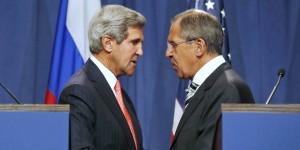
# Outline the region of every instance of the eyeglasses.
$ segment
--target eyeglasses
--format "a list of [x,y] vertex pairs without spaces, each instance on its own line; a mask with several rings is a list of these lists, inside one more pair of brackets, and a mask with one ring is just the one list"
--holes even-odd
[[191,42],[197,39],[199,38],[196,38],[196,39],[188,40],[190,41],[185,41],[177,43],[173,42],[174,41],[170,42],[167,42],[167,50],[172,51],[179,45],[185,43]]

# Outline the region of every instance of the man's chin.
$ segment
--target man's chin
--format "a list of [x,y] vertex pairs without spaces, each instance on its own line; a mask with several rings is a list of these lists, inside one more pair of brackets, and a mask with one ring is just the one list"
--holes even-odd
[[190,79],[182,74],[183,73],[176,72],[179,79]]
[[126,74],[128,76],[133,76],[135,72],[135,70],[129,70],[131,71],[127,71]]
[[179,79],[184,80],[189,79],[182,76],[178,76]]
[[184,77],[182,73],[176,72],[179,79],[184,79]]
[[127,76],[133,76],[134,73],[130,74],[127,74]]

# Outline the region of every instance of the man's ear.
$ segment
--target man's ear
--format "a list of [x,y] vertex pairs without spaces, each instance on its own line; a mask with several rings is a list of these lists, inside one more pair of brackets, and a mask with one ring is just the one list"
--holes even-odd
[[101,42],[104,50],[108,52],[112,52],[112,39],[109,35],[105,35],[101,38]]
[[197,39],[196,43],[197,41],[197,45],[196,56],[199,57],[202,55],[204,54],[202,53],[204,53],[206,49],[206,45],[205,41],[201,38]]

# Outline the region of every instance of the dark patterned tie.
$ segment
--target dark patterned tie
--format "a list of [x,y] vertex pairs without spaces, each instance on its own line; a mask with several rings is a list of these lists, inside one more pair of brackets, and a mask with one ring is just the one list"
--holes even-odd
[[185,104],[185,106],[186,108],[189,103],[190,98],[195,94],[196,90],[199,85],[193,82],[192,82],[189,87],[187,91],[186,99]]

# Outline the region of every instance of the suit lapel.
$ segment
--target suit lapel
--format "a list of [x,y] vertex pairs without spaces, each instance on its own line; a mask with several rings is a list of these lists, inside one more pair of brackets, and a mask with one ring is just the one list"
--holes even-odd
[[123,130],[125,135],[130,147],[130,149],[135,149],[135,145],[134,142],[130,129],[121,109],[119,106],[119,105],[114,94],[104,76],[96,65],[95,65],[89,58],[84,67],[84,69],[87,73],[87,74],[90,79],[90,80],[94,81],[94,85],[98,93],[102,100],[106,103],[108,107],[119,123]]
[[204,96],[204,87],[205,86],[201,85],[193,97],[189,98],[191,99],[189,104],[185,110],[181,118],[175,133],[174,139],[172,145],[174,144],[177,139],[178,136],[181,131],[181,130],[186,122],[197,107],[202,100]]
[[173,145],[177,139],[177,138],[181,131],[184,125],[191,115],[195,110],[203,99],[205,94],[205,91],[211,87],[215,82],[220,75],[224,72],[229,69],[231,69],[231,67],[228,63],[224,63],[218,67],[204,82],[199,88],[196,92],[194,96],[190,98],[190,102],[186,109],[185,110],[181,118],[178,126],[175,133],[174,140],[172,144],[173,147]]

